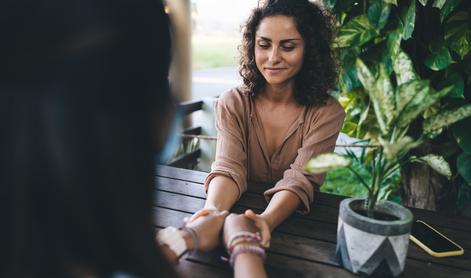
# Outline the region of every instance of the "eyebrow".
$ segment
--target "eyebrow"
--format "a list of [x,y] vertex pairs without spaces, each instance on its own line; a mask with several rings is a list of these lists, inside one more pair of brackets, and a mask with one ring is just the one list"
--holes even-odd
[[[279,41],[282,43],[286,42],[295,41],[301,40],[301,38],[290,38],[286,39]],[[270,42],[273,40],[267,37],[261,36],[258,37],[261,38],[263,40],[270,41]]]

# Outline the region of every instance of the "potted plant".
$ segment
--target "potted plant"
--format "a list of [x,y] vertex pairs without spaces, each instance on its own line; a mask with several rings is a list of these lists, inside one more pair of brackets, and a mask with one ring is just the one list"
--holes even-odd
[[[430,154],[420,157],[407,155],[410,150],[420,145],[426,137],[432,137],[438,135],[444,127],[471,115],[471,104],[449,110],[436,112],[423,121],[421,133],[417,139],[406,135],[412,122],[450,92],[452,87],[446,87],[439,91],[433,90],[428,81],[419,79],[414,71],[409,57],[399,49],[397,55],[392,59],[395,76],[394,85],[383,64],[373,64],[369,69],[361,59],[356,59],[356,70],[360,81],[368,94],[369,100],[373,108],[380,131],[376,134],[370,134],[369,142],[375,146],[362,154],[360,158],[349,150],[346,156],[334,153],[319,155],[308,162],[304,168],[309,172],[319,174],[334,169],[347,167],[355,174],[359,181],[368,190],[368,195],[365,199],[349,198],[340,203],[336,252],[340,263],[351,272],[373,276],[383,275],[396,277],[401,274],[404,268],[413,216],[407,208],[395,203],[379,199],[380,192],[389,177],[400,172],[400,168],[407,163],[418,162],[427,164],[440,174],[450,178],[451,172],[449,165],[441,156]],[[352,159],[356,159],[370,170],[370,178],[365,180],[351,165]]]

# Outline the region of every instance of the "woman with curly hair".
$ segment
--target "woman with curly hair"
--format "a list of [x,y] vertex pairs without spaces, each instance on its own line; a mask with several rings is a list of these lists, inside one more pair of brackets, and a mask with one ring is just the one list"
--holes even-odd
[[[336,57],[332,44],[335,34],[335,21],[332,16],[317,5],[306,0],[270,0],[261,7],[254,9],[244,28],[241,48],[240,71],[244,84],[225,93],[220,97],[216,106],[216,125],[218,132],[216,157],[211,170],[204,183],[207,194],[207,199],[203,210],[229,210],[247,189],[247,181],[266,183],[270,185],[263,194],[269,203],[263,213],[257,214],[250,210],[246,211],[245,215],[253,219],[262,232],[262,243],[268,248],[271,231],[297,209],[305,213],[309,212],[314,193],[323,183],[324,176],[311,174],[304,171],[304,165],[313,156],[334,150],[335,143],[343,123],[345,113],[335,98],[328,94],[329,89],[336,87],[338,69]],[[193,217],[198,217],[198,211]]]

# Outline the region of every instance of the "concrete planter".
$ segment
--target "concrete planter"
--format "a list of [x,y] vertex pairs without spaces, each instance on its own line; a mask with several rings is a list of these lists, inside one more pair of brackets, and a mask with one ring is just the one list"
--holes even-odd
[[379,201],[376,207],[376,212],[382,213],[397,218],[397,220],[378,220],[364,216],[356,212],[360,210],[363,206],[363,199],[351,198],[342,201],[339,210],[339,218],[338,222],[336,254],[341,265],[348,270],[356,274],[360,274],[375,277],[383,276],[388,277],[395,277],[401,274],[404,268],[409,242],[409,236],[411,229],[413,219],[413,215],[407,208],[389,201]]

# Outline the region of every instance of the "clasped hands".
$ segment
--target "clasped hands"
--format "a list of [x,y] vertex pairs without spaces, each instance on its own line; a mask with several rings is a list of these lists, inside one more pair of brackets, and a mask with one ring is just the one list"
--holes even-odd
[[256,233],[260,233],[261,238],[260,243],[261,247],[268,248],[270,244],[271,233],[268,225],[266,221],[262,216],[255,214],[252,210],[248,210],[243,214],[238,214],[230,213],[227,211],[219,211],[215,209],[204,208],[195,213],[189,220],[186,225],[186,227],[190,228],[196,233],[198,240],[198,244],[197,249],[200,251],[210,251],[219,245],[221,241],[221,232],[222,230],[224,244],[227,249],[228,247],[229,241],[242,232]]

